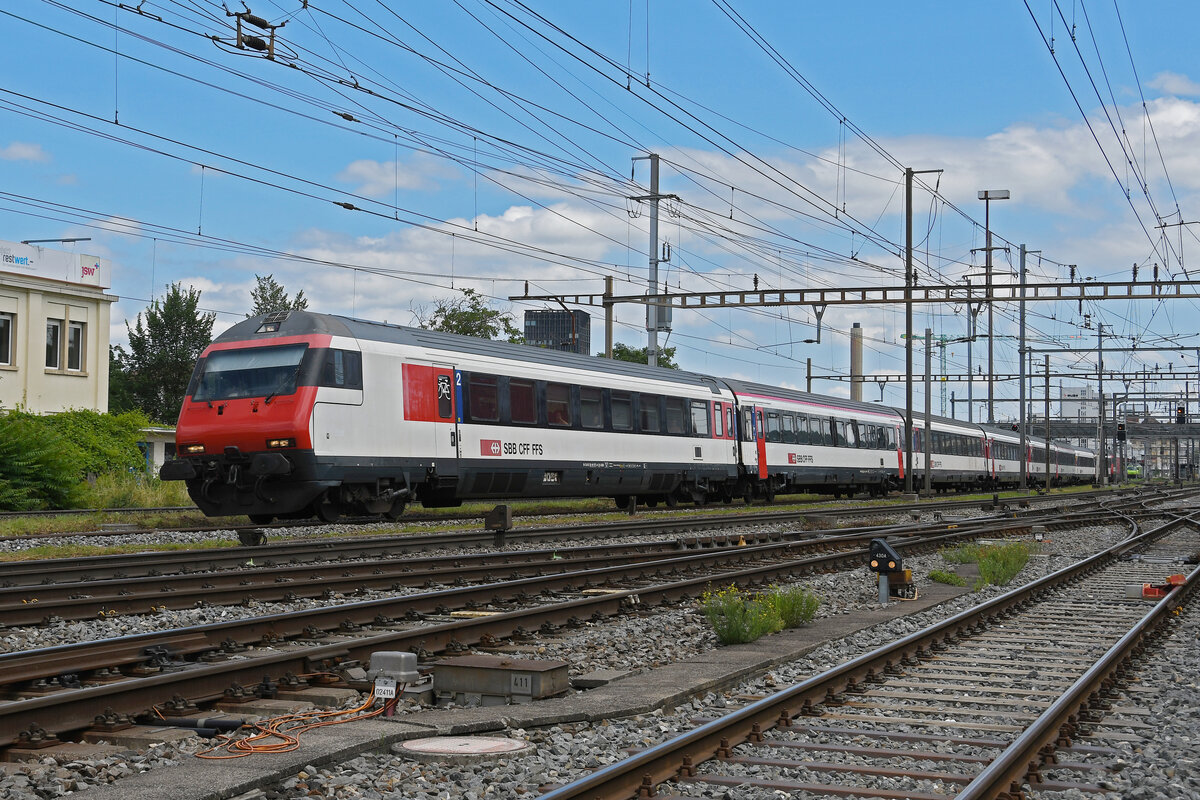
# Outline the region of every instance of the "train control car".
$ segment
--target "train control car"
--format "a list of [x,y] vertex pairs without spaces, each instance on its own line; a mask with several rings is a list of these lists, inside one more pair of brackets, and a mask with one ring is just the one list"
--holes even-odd
[[709,376],[296,310],[251,318],[228,329],[202,353],[183,401],[176,433],[178,459],[163,466],[162,478],[185,480],[193,500],[208,515],[244,514],[256,521],[311,516],[332,520],[345,513],[398,514],[412,498],[428,506],[456,505],[469,498],[608,495],[627,503],[632,496],[654,500],[732,498],[740,478],[733,392]]
[[[163,480],[183,480],[197,506],[208,515],[246,515],[256,522],[313,516],[330,521],[344,514],[398,515],[414,499],[426,506],[453,506],[467,499],[609,496],[619,505],[771,499],[778,493],[884,494],[904,481],[903,414],[896,409],[761,384],[304,311],[260,315],[234,325],[203,351],[183,399],[176,432],[177,458],[162,466]],[[930,470],[933,487],[940,491],[1016,484],[1021,456],[1016,437],[955,419],[929,419]],[[1095,458],[1074,448],[1052,445],[1052,481],[1078,481]],[[914,420],[914,478],[920,487],[924,474],[925,420]],[[1045,475],[1045,443],[1035,440],[1025,454],[1034,480]]]

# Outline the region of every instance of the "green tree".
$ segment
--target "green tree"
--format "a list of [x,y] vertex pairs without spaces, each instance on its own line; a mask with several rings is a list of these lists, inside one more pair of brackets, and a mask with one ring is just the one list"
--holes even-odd
[[251,298],[253,302],[252,312],[246,316],[250,317],[277,311],[298,310],[305,310],[309,305],[301,289],[293,299],[289,297],[284,287],[273,279],[273,275],[262,276],[256,275],[256,287],[251,290]]
[[129,352],[117,346],[114,351],[135,408],[142,411],[150,420],[171,425],[176,421],[191,373],[200,354],[213,338],[212,331],[216,314],[199,312],[200,291],[190,287],[185,291],[177,284],[172,284],[163,298],[154,301],[143,314],[139,313],[134,328],[126,324],[129,340]]
[[[635,363],[648,364],[647,347],[637,348],[621,343],[615,343],[613,347],[612,359]],[[679,369],[678,364],[674,363],[675,347],[660,347],[656,366],[672,369]],[[604,356],[602,352],[597,356]]]
[[483,296],[473,289],[461,289],[463,297],[437,299],[432,312],[423,306],[413,311],[418,327],[486,339],[502,338],[511,343],[524,343],[523,333],[515,326],[513,313],[491,308]]

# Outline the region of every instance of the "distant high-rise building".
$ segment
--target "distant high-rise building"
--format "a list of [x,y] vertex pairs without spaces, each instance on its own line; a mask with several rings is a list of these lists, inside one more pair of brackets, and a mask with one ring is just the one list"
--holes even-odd
[[526,344],[551,349],[590,354],[590,314],[581,310],[568,311],[562,310],[532,310],[524,312],[524,334]]

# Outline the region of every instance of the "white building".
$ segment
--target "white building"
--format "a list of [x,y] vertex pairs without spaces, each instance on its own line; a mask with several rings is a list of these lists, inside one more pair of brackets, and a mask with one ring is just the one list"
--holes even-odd
[[110,305],[119,298],[103,291],[111,286],[111,266],[108,260],[84,254],[54,250],[34,245],[0,241],[0,410],[21,407],[38,414],[81,408],[108,411]]

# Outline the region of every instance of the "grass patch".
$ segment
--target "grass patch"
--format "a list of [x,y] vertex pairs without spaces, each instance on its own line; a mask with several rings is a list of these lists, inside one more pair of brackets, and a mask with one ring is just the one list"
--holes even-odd
[[953,572],[939,569],[934,569],[929,574],[929,578],[933,581],[949,585],[958,586],[962,587],[966,586],[966,580],[961,576]]
[[762,596],[762,600],[772,607],[781,619],[784,628],[794,628],[811,622],[815,615],[820,603],[819,598],[810,591],[801,587],[793,587],[781,588],[773,585],[768,592]]
[[705,592],[702,597],[702,610],[713,628],[719,643],[724,645],[751,642],[767,634],[783,629],[783,620],[775,609],[757,596],[744,592],[734,585],[714,592]]
[[68,545],[46,545],[32,547],[19,551],[0,554],[0,561],[26,561],[108,555],[154,551],[175,551],[209,549],[238,546],[239,542],[228,539],[213,539],[201,542],[179,543],[161,543],[150,546],[138,544],[98,545],[72,544]]
[[1003,544],[968,544],[952,549],[940,550],[940,554],[948,563],[977,563],[980,573],[980,581],[976,588],[989,584],[1001,586],[1006,585],[1018,574],[1028,561],[1029,557],[1036,549],[1036,545],[1023,542],[1012,542]]
[[705,592],[701,600],[702,611],[712,626],[720,644],[724,645],[751,642],[767,634],[809,623],[814,618],[820,602],[816,595],[804,588],[771,586],[768,591],[761,593],[750,593],[731,585],[715,592]]
[[188,507],[193,505],[183,481],[161,481],[156,477],[140,472],[108,472],[101,474],[83,490],[83,502],[90,508],[141,508]]

